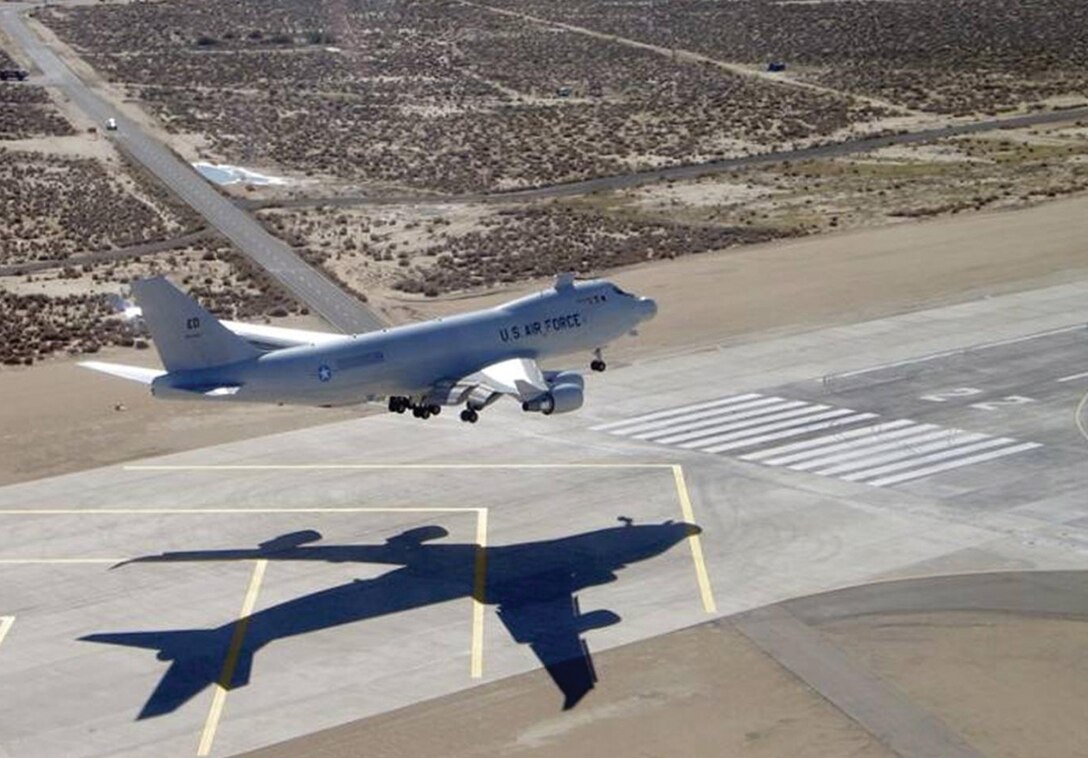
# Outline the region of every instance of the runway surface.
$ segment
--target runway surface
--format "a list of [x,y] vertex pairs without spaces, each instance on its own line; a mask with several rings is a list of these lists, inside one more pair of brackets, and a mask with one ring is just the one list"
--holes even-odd
[[[548,714],[581,713],[599,684],[594,654],[714,619],[829,590],[889,579],[1007,570],[1082,570],[1088,567],[1088,509],[1084,497],[1088,444],[1074,418],[1088,385],[1088,284],[1072,284],[875,321],[615,367],[589,380],[589,404],[582,413],[539,419],[500,403],[470,427],[448,412],[428,422],[391,414],[1,488],[0,681],[19,696],[0,707],[0,750],[13,755],[229,755],[545,667],[552,685]],[[805,630],[756,615],[745,632],[845,712],[875,691],[873,678],[828,655],[812,656]],[[929,728],[925,708],[906,701],[893,731],[910,746]],[[912,596],[916,608],[939,607],[949,595],[918,588]],[[952,726],[924,744],[970,749]]]
[[118,147],[140,164],[228,238],[246,255],[336,328],[348,333],[366,332],[381,328],[385,324],[353,296],[345,292],[323,274],[306,263],[287,245],[267,232],[257,221],[222,195],[189,165],[85,84],[27,25],[21,14],[33,5],[18,3],[0,9],[0,26],[42,73],[48,85],[61,89],[93,123],[103,125],[109,117],[117,120],[118,128],[110,137]]
[[[650,413],[595,427],[610,434],[678,448],[728,456],[737,460],[883,487],[917,482],[916,490],[946,499],[959,494],[955,482],[974,482],[968,471],[959,478],[952,472],[1017,456],[1016,470],[1044,462],[1049,470],[1077,469],[1083,465],[1082,451],[1062,451],[1062,439],[1069,431],[1070,413],[1058,410],[1088,384],[1088,350],[1088,328],[1076,325],[1028,340],[895,366],[820,378]],[[988,502],[1008,488],[1002,477],[992,478],[992,487],[974,494]],[[1055,442],[1050,451],[1041,439]]]

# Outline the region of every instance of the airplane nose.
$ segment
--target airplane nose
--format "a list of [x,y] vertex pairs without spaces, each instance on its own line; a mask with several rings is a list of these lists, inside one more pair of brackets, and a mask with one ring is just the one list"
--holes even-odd
[[653,299],[646,297],[641,297],[639,300],[639,304],[641,320],[649,320],[655,317],[657,313],[657,304]]

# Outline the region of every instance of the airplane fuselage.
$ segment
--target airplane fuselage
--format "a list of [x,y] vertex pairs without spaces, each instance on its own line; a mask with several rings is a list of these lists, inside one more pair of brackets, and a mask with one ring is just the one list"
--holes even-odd
[[157,397],[194,399],[193,388],[228,387],[230,391],[205,395],[208,399],[323,406],[354,404],[392,395],[412,396],[424,394],[445,380],[456,379],[487,365],[514,358],[540,359],[599,348],[628,332],[657,311],[652,301],[625,293],[606,281],[596,280],[541,292],[488,309],[344,338],[320,345],[308,345],[272,351],[245,361],[206,369],[172,372],[157,379],[151,387]]

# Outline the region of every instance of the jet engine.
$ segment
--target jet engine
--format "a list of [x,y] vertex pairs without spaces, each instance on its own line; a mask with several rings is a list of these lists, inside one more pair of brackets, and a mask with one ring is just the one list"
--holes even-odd
[[550,387],[564,384],[575,385],[584,390],[585,382],[584,377],[580,374],[574,371],[560,371],[556,372],[548,371],[544,373],[545,379]]
[[529,401],[522,403],[523,412],[539,412],[545,415],[550,415],[554,413],[565,413],[577,410],[584,404],[584,381],[581,376],[572,372],[562,372],[555,375],[549,383],[549,391]]

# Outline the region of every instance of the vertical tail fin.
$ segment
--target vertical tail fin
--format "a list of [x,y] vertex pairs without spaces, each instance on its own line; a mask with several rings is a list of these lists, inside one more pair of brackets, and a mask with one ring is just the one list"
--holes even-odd
[[183,293],[162,276],[132,282],[132,291],[142,310],[143,316],[165,368],[170,372],[199,369],[228,364],[260,356],[260,351],[230,331],[193,299]]

